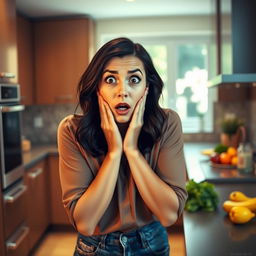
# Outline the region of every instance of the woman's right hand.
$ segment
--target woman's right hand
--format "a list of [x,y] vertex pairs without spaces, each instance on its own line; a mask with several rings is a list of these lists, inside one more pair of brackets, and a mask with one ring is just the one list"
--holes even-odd
[[122,154],[122,139],[118,128],[114,119],[114,117],[108,104],[99,93],[97,93],[98,97],[99,108],[101,121],[101,127],[104,133],[108,146],[108,152],[117,153]]

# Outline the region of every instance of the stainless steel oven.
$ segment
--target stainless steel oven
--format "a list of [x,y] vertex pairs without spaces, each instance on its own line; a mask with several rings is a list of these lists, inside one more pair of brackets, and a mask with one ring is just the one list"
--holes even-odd
[[20,98],[19,84],[0,84],[0,164],[2,185],[2,189],[5,190],[9,186],[18,180],[23,177],[24,172],[22,162],[22,155],[21,132],[21,112],[24,108],[24,106],[19,104]]

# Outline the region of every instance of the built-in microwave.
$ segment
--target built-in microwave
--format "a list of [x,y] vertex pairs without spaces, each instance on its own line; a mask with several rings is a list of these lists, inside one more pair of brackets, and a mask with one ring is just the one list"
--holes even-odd
[[24,108],[24,106],[19,104],[20,98],[20,92],[18,84],[0,84],[0,164],[2,185],[2,189],[5,189],[19,179],[23,177],[24,170],[22,163],[22,153],[21,130],[21,112]]

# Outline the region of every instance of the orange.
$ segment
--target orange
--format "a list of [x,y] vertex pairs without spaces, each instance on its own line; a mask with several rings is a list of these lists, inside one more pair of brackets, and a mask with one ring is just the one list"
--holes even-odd
[[223,164],[230,164],[231,160],[231,157],[228,153],[224,152],[220,154],[220,163]]
[[238,157],[237,156],[233,156],[231,160],[231,165],[235,165],[236,166],[238,162]]
[[227,155],[228,154],[232,157],[237,155],[237,149],[234,147],[228,147],[227,151]]

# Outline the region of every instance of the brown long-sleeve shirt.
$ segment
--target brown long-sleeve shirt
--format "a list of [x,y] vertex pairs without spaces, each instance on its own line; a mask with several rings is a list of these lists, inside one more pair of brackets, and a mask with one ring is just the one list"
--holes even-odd
[[[58,147],[60,159],[59,166],[64,206],[72,224],[76,227],[76,225],[73,214],[77,201],[86,190],[96,175],[103,161],[104,156],[94,158],[76,141],[75,134],[80,117],[71,115],[63,119],[60,124],[58,130]],[[109,205],[98,224],[96,229],[94,235],[104,234],[116,231],[121,231],[126,232],[145,225],[157,219],[148,208],[144,202],[134,182],[126,159],[122,156],[118,177],[114,194]],[[176,192],[179,202],[178,216],[182,213],[187,196],[187,193],[185,189],[186,171],[183,149],[182,130],[179,116],[173,110],[165,110],[167,115],[162,131],[162,135],[160,139],[153,147],[151,151],[144,156],[151,167],[161,179],[167,183]]]

